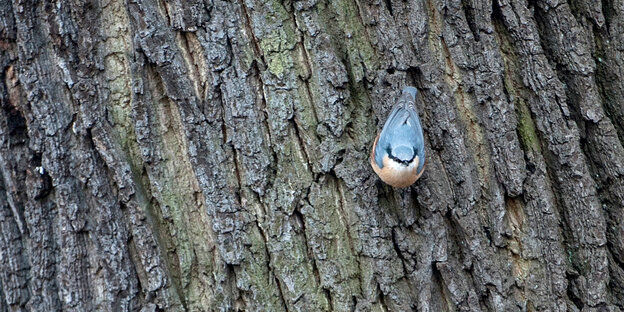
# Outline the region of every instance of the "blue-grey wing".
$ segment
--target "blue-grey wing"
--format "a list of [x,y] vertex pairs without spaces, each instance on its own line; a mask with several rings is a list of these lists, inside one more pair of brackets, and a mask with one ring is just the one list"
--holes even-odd
[[414,105],[411,109],[408,109],[410,113],[411,117],[410,121],[415,125],[413,127],[415,131],[414,136],[414,147],[416,154],[419,158],[419,162],[418,172],[420,172],[424,164],[425,158],[424,137],[421,122],[415,107]]
[[399,105],[395,105],[393,109],[389,115],[381,131],[379,138],[375,147],[375,160],[379,168],[383,168],[383,159],[384,155],[388,153],[390,148],[390,141],[395,134],[396,125],[402,120],[404,120],[405,110],[400,107]]

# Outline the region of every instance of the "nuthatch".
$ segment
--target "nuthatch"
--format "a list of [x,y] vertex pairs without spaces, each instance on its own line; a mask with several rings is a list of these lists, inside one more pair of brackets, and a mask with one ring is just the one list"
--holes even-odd
[[417,89],[413,87],[407,87],[403,89],[402,94],[389,115],[382,129],[374,141],[371,156],[371,165],[378,176],[386,183],[392,186],[401,188],[410,186],[423,174],[425,162],[425,156],[423,132],[415,104],[416,100]]

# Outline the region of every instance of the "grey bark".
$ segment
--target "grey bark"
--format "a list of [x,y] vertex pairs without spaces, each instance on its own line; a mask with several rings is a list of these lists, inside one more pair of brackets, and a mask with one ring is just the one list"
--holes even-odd
[[[0,1],[0,311],[234,311],[624,311],[624,29],[624,1],[569,0],[255,1]],[[418,86],[427,152],[426,173],[412,188],[394,189],[382,183],[367,164],[372,143],[399,91],[406,85]]]

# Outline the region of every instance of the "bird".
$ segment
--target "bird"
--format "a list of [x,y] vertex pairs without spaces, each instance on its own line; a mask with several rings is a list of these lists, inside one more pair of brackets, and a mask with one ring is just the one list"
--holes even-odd
[[394,106],[383,127],[376,137],[372,148],[370,162],[375,173],[386,183],[394,187],[403,188],[410,186],[418,180],[424,171],[425,163],[425,153],[423,132],[419,116],[416,107],[416,95],[418,91],[415,87],[408,86],[403,89],[400,97]]

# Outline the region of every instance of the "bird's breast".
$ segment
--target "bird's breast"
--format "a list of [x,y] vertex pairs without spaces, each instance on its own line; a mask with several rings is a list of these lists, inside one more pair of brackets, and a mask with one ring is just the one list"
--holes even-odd
[[374,160],[374,157],[371,157],[371,164],[374,170],[381,179],[386,183],[395,187],[403,188],[411,185],[418,179],[424,170],[417,172],[419,159],[417,155],[408,165],[406,165],[399,163],[389,158],[386,154],[383,159],[383,168],[379,168]]

